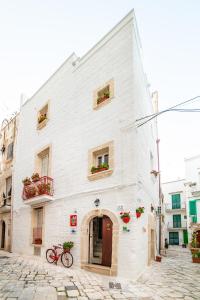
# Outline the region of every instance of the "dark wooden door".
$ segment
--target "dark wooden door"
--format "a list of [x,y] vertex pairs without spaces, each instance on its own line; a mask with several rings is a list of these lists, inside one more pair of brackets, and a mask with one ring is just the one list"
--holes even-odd
[[6,222],[2,221],[2,230],[1,243],[1,248],[4,248],[5,246],[5,223]]
[[103,216],[102,237],[102,265],[105,266],[111,267],[112,257],[112,222],[109,217],[105,216]]

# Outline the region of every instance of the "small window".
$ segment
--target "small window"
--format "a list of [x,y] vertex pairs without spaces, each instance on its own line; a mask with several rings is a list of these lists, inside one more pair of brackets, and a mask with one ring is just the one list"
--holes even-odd
[[115,81],[111,80],[110,81],[106,83],[95,91],[94,94],[93,105],[94,107],[92,108],[96,109],[110,102],[111,100],[114,96],[114,82]]
[[37,125],[37,129],[41,129],[42,128],[46,125],[48,118],[48,104],[46,105],[39,111],[38,116]]
[[12,192],[12,177],[11,176],[7,178],[6,179],[6,198],[11,198]]
[[97,103],[98,105],[106,100],[110,98],[110,87],[109,85],[107,86],[101,90],[97,93]]
[[36,164],[35,171],[41,175],[39,176],[49,176],[50,170],[50,149],[49,147],[45,149],[37,154],[36,159]]
[[104,177],[111,174],[113,171],[113,142],[109,142],[111,143],[108,143],[93,149],[89,151],[89,173],[88,177],[91,181],[92,180]]
[[14,143],[13,142],[9,144],[7,150],[7,160],[9,160],[13,159],[13,153]]

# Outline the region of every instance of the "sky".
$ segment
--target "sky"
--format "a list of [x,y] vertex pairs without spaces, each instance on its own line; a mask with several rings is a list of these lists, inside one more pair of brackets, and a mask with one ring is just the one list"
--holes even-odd
[[[18,111],[20,107],[20,98],[23,93],[28,99],[63,62],[74,51],[80,58],[95,44],[134,7],[142,44],[142,50],[145,71],[147,75],[151,92],[157,90],[159,94],[159,109],[161,110],[196,96],[200,95],[200,0],[194,0],[134,0],[106,0],[97,1],[87,0],[53,0],[17,0],[0,0],[0,122],[5,118],[9,118],[14,111]],[[184,177],[184,158],[200,154],[200,139],[198,135],[200,127],[200,113],[188,113],[168,112],[159,117],[160,154],[161,158],[161,173],[162,181],[166,181]],[[192,105],[200,108],[200,99]]]

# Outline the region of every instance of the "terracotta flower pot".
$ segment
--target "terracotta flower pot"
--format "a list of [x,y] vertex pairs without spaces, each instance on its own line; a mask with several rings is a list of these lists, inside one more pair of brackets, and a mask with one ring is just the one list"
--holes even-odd
[[161,256],[156,256],[156,260],[157,262],[161,262],[162,258]]
[[127,217],[123,217],[122,219],[124,223],[129,223],[130,219],[130,217],[126,216]]
[[192,257],[192,262],[195,263],[200,263],[200,257]]
[[196,253],[200,252],[200,249],[198,248],[191,248],[190,250],[192,254],[196,254]]
[[141,215],[141,212],[136,212],[136,216],[138,219]]
[[63,248],[63,252],[66,253],[70,253],[70,248]]

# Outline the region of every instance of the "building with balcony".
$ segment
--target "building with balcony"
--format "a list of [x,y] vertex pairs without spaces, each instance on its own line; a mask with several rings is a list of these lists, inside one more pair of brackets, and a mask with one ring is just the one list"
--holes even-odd
[[[15,197],[13,211],[13,228],[14,232],[13,251],[30,255],[39,255],[45,257],[46,249],[59,242],[74,241],[73,255],[75,265],[88,270],[109,275],[117,275],[130,278],[136,278],[157,254],[156,214],[159,198],[158,185],[156,141],[156,122],[152,121],[143,126],[137,128],[134,120],[153,113],[152,99],[149,93],[147,80],[142,67],[140,52],[140,42],[134,13],[132,11],[90,50],[81,58],[72,53],[63,64],[21,108],[19,125],[14,178]],[[136,215],[136,210],[144,206],[144,212]],[[130,218],[123,218],[123,213],[130,213]]]
[[17,128],[18,116],[16,116],[9,120],[3,120],[0,132],[0,249],[10,251],[11,247],[12,239],[12,203],[13,199],[12,186],[13,171],[14,159],[15,148],[16,142]]
[[185,183],[185,179],[168,182],[162,184],[162,190],[164,195],[165,217],[165,237],[170,245],[177,245],[188,244],[187,218],[186,205]]
[[185,159],[185,168],[186,176],[185,187],[187,199],[187,208],[188,226],[189,237],[190,241],[192,238],[192,234],[195,230],[200,232],[200,155],[199,155]]

